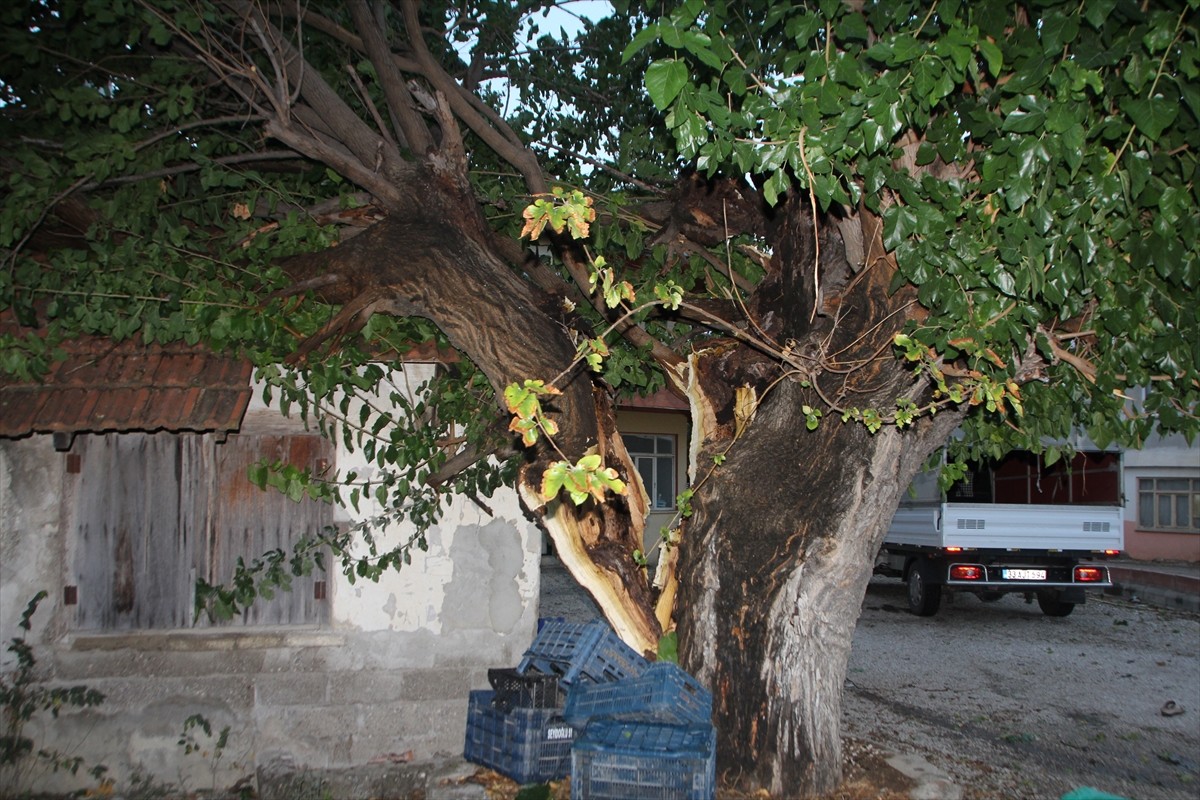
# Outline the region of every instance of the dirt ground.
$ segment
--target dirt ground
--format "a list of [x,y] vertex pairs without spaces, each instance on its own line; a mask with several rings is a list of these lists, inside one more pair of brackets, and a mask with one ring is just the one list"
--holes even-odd
[[[971,595],[956,596],[932,619],[908,614],[904,586],[899,580],[879,577],[868,587],[849,665],[843,705],[844,784],[825,800],[906,800],[916,784],[885,762],[893,754],[911,754],[926,760],[958,786],[963,800],[1054,800],[1085,786],[1132,800],[1194,800],[1200,796],[1200,616],[1095,594],[1066,618],[1048,618],[1017,594],[986,603]],[[583,621],[595,613],[588,597],[578,598],[555,570],[543,568],[552,603],[544,614]],[[515,797],[515,787],[494,780],[497,799]],[[718,800],[747,800],[726,788],[718,792]],[[565,787],[556,787],[554,798],[570,796]],[[1183,713],[1163,714],[1170,702]]]
[[[885,760],[888,755],[869,743],[857,740],[845,740],[844,745],[844,778],[842,786],[835,792],[817,800],[908,800],[915,783],[887,764]],[[468,781],[482,785],[487,789],[489,800],[517,800],[521,789],[515,782],[490,770],[480,769]],[[528,800],[570,800],[570,783],[569,779],[549,784],[549,795],[528,796]],[[767,800],[768,796],[742,793],[727,787],[719,787],[716,800]]]

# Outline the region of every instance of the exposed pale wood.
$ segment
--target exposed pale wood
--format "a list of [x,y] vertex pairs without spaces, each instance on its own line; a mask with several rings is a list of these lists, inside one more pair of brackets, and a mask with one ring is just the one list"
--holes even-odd
[[[655,627],[629,593],[619,575],[603,569],[589,556],[585,542],[595,539],[595,532],[586,530],[588,524],[559,501],[555,500],[546,505],[543,523],[554,544],[557,555],[571,575],[594,599],[605,615],[617,636],[638,652],[656,652],[659,635]],[[542,505],[541,499],[531,487],[522,483],[519,489],[523,499],[530,507],[536,508]]]
[[674,605],[678,589],[677,566],[678,551],[677,547],[671,547],[668,551],[660,555],[660,567],[665,563],[668,567],[659,570],[663,583],[660,587],[658,577],[654,583],[661,588],[655,611],[660,626],[665,633],[673,629]]

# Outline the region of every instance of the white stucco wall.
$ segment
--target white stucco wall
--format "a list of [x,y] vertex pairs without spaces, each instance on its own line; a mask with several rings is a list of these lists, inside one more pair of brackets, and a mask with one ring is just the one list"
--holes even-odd
[[[364,631],[427,631],[435,634],[467,627],[514,634],[524,622],[528,633],[530,607],[536,609],[540,538],[526,521],[514,492],[504,491],[486,502],[495,515],[494,519],[471,501],[461,500],[449,507],[440,524],[427,534],[427,551],[412,549],[413,563],[377,582],[335,583],[332,610],[335,626]],[[377,467],[365,458],[362,448],[350,453],[341,440],[337,444],[337,463],[341,473],[353,472],[368,480],[378,473]],[[420,385],[434,376],[433,365],[409,365],[393,384],[416,403]],[[372,495],[363,497],[356,510],[348,505],[337,509],[338,520],[351,524],[378,517],[383,511]],[[413,531],[407,524],[375,532],[380,552],[406,542]],[[258,390],[247,417],[263,412]],[[519,530],[539,543],[534,547],[512,531]],[[357,419],[360,405],[352,404],[347,417]]]
[[[504,490],[487,500],[492,516],[470,501],[455,502],[428,536],[428,552],[413,549],[412,563],[372,581],[351,582],[330,570],[331,622],[323,626],[85,635],[70,631],[71,608],[62,606],[67,535],[59,523],[65,454],[56,452],[48,435],[0,442],[0,632],[6,641],[16,633],[20,612],[39,588],[50,593],[34,618],[33,642],[40,672],[52,683],[93,687],[108,695],[101,707],[81,713],[67,710],[59,719],[30,727],[40,746],[51,745],[108,768],[120,791],[136,772],[190,790],[229,785],[266,765],[289,764],[298,769],[349,767],[404,757],[419,761],[462,751],[468,690],[487,686],[487,668],[516,665],[536,630],[541,534],[525,517],[513,492]],[[178,742],[186,717],[200,712],[217,728],[230,726],[230,741],[214,773],[210,761],[185,754]],[[242,427],[246,431],[290,428],[256,399]],[[44,774],[25,788],[54,789],[89,785],[87,780]],[[407,539],[412,533],[403,526],[378,533],[383,544]],[[362,468],[361,455],[347,453],[339,443],[339,468]],[[372,513],[366,502],[358,513]]]

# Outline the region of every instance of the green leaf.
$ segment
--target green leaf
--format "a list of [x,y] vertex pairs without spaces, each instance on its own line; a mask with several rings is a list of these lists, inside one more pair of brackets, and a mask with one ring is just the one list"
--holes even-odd
[[775,170],[764,183],[763,188],[763,195],[765,200],[769,205],[773,206],[777,204],[778,200],[787,190],[789,186],[789,179],[785,170]]
[[1099,29],[1103,27],[1108,20],[1116,4],[1117,0],[1088,0],[1088,2],[1081,4],[1080,8],[1083,13],[1085,19],[1091,24],[1093,28]]
[[1006,117],[1002,126],[1002,131],[1013,133],[1028,133],[1040,130],[1045,123],[1045,113],[1038,111],[1031,112],[1021,109],[1016,109]]
[[652,23],[637,33],[623,52],[621,58],[621,63],[625,64],[637,53],[661,36],[658,23]]
[[722,62],[712,50],[712,39],[705,34],[690,30],[683,33],[682,39],[685,48],[702,62],[713,69],[720,70],[723,66]]
[[645,77],[645,86],[654,105],[661,111],[665,111],[677,97],[688,80],[688,73],[686,64],[678,59],[667,59],[653,62],[647,69]]
[[263,462],[259,462],[248,467],[248,480],[255,486],[260,489],[265,489],[267,484],[268,476],[270,471],[267,465]]
[[1151,141],[1157,141],[1165,130],[1174,122],[1178,114],[1179,106],[1178,102],[1172,102],[1159,95],[1152,98],[1140,99],[1127,99],[1121,102],[1121,106],[1141,132],[1145,134]]
[[885,248],[889,251],[894,251],[917,229],[918,219],[915,210],[907,206],[897,205],[888,209],[884,214],[884,224],[883,241]]
[[678,663],[678,639],[676,631],[672,631],[663,635],[659,640],[657,647],[657,660]]
[[991,283],[1007,295],[1011,296],[1015,294],[1015,282],[1012,275],[1008,271],[998,267],[989,277]]
[[682,156],[689,158],[694,157],[708,138],[708,131],[704,121],[699,115],[688,110],[682,115],[680,124],[676,127],[675,132]]
[[552,463],[543,474],[541,489],[541,497],[547,501],[555,497],[564,485],[570,466],[566,461],[558,461]]
[[602,456],[598,452],[584,456],[578,460],[578,465],[579,467],[589,471],[593,471],[600,467],[602,460]]
[[1011,210],[1015,211],[1019,209],[1033,196],[1034,186],[1033,178],[1029,177],[1021,177],[1011,182],[1009,186],[1005,189],[1004,196],[1007,207]]
[[998,77],[1001,73],[1003,66],[1003,56],[999,47],[992,42],[986,39],[980,38],[977,43],[979,50],[986,60],[989,73],[994,77]]

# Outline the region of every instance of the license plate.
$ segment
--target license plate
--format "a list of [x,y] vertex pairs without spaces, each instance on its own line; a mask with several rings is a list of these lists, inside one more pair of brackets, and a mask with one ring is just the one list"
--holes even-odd
[[1047,579],[1047,571],[1043,569],[1002,569],[1002,578],[1006,580],[1031,581],[1043,581]]

